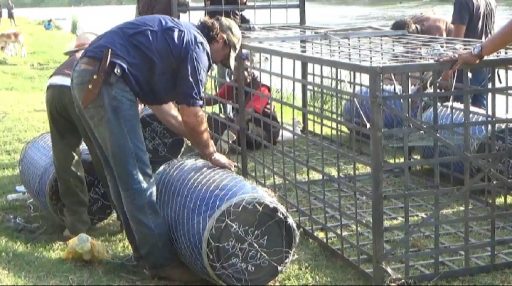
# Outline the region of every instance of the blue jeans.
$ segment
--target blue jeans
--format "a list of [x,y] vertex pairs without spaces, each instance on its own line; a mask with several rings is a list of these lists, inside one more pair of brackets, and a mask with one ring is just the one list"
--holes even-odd
[[[473,86],[487,89],[488,85],[488,79],[490,71],[486,68],[481,69],[471,69],[470,85]],[[471,105],[486,110],[487,106],[487,93],[476,93],[471,96]],[[463,83],[463,74],[461,70],[458,71],[456,82],[459,83]],[[454,95],[454,101],[463,102],[463,95]]]
[[167,266],[177,259],[177,253],[171,242],[170,234],[166,224],[156,205],[156,189],[148,156],[145,145],[141,128],[136,98],[124,81],[114,73],[105,81],[97,98],[85,109],[81,105],[82,98],[93,74],[97,69],[97,65],[92,67],[79,61],[74,69],[72,77],[72,90],[74,103],[79,115],[85,126],[86,130],[97,149],[106,174],[112,198],[115,203],[124,226],[126,235],[135,256],[140,256],[145,264],[151,269],[157,269]]

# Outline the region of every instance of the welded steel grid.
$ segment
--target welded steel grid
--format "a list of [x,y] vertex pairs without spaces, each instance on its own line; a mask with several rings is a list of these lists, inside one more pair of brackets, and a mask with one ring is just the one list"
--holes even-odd
[[267,25],[255,28],[254,30],[246,31],[242,31],[242,37],[244,42],[248,42],[255,41],[259,42],[268,40],[273,41],[281,39],[285,40],[294,39],[299,39],[306,36],[323,35],[330,33],[340,33],[348,31],[352,32],[359,31],[382,31],[382,28],[371,26],[354,27],[348,29],[344,29],[328,26],[317,26],[293,24],[278,24],[276,25]]
[[[468,49],[477,42],[405,34],[400,31],[382,31],[369,26],[360,29],[335,31],[312,29],[290,36],[285,32],[281,35],[269,28],[268,38],[262,30],[258,37],[246,38],[243,48],[250,50],[256,60],[252,68],[274,88],[273,102],[282,106],[278,113],[284,130],[291,132],[295,138],[258,151],[249,151],[234,147],[231,157],[239,162],[244,176],[275,191],[306,233],[357,266],[379,284],[387,277],[428,280],[481,272],[512,265],[509,251],[512,235],[512,228],[506,218],[510,213],[509,186],[490,172],[480,170],[476,179],[469,173],[447,176],[441,162],[469,162],[475,164],[507,154],[507,150],[490,150],[498,144],[493,134],[497,126],[505,124],[505,131],[512,123],[507,117],[498,117],[495,108],[489,108],[485,122],[460,122],[443,125],[436,121],[430,123],[421,117],[424,110],[413,116],[408,101],[416,98],[436,102],[443,96],[454,96],[454,91],[441,92],[434,81],[434,90],[413,94],[411,83],[417,83],[425,70],[438,76],[448,67],[433,62],[437,57],[447,55],[461,48]],[[423,134],[419,144],[431,143],[436,151],[444,145],[451,151],[457,146],[443,135],[430,134],[435,130],[462,129],[465,145],[473,126],[482,124],[488,128],[490,137],[483,154],[462,154],[455,152],[449,157],[421,158],[412,135]],[[391,84],[403,87],[381,101],[379,112],[394,114],[393,124],[401,120],[399,128],[386,129],[378,124],[361,125],[344,117],[346,104],[357,100],[363,104],[361,90],[367,89],[367,100],[372,92],[378,94]],[[490,68],[503,71],[502,78],[492,77],[490,87],[483,89],[494,102],[500,95],[508,105],[510,94],[508,69],[502,66],[510,62],[509,49],[483,62]],[[408,61],[393,55],[399,52],[385,53],[391,43],[416,48],[424,43],[423,52],[408,54]],[[358,43],[363,51],[348,59],[350,49],[335,46],[344,41]],[[300,118],[305,125],[302,134],[294,132],[289,124]],[[384,138],[374,142],[369,138],[383,132]],[[289,92],[296,98],[286,98]],[[372,106],[370,116],[376,116]],[[465,97],[469,94],[466,84]]]
[[[470,258],[467,267],[476,267],[483,271],[491,264],[503,264],[512,263],[512,255],[508,246],[512,241],[512,223],[506,218],[511,215],[510,203],[505,202],[496,207],[496,200],[501,195],[507,194],[507,190],[497,190],[484,196],[476,192],[471,192],[470,197],[466,198],[467,190],[462,186],[454,186],[444,183],[441,187],[420,171],[415,172],[406,178],[404,173],[397,170],[388,170],[383,175],[383,219],[385,224],[383,236],[384,250],[384,265],[389,276],[405,277],[419,281],[437,279],[444,276],[462,275],[466,258]],[[303,138],[296,141],[292,149],[292,143],[285,145],[282,153],[280,147],[270,148],[262,152],[248,153],[250,163],[248,178],[273,189],[283,201],[289,212],[306,233],[359,267],[369,275],[373,275],[372,262],[374,237],[372,233],[372,174],[361,171],[354,177],[338,168],[338,178],[325,169],[337,165],[350,164],[349,159],[335,162],[339,155],[325,140],[322,144],[308,144]],[[469,205],[466,211],[463,204],[466,199]],[[289,155],[303,156],[298,158]]]
[[[259,31],[253,39],[249,36],[245,41],[252,47],[263,47],[281,52],[307,55],[314,58],[324,58],[331,59],[341,62],[371,67],[380,66],[395,66],[407,64],[413,64],[430,63],[440,58],[454,54],[461,50],[470,50],[478,41],[469,39],[449,38],[444,38],[422,35],[416,35],[408,34],[404,31],[396,31],[380,30],[374,27],[368,27],[363,30],[353,29],[348,31],[331,29],[298,33],[292,36],[275,34],[271,29],[266,36],[264,31]],[[493,59],[509,56],[512,50],[511,46],[497,53],[486,58]]]

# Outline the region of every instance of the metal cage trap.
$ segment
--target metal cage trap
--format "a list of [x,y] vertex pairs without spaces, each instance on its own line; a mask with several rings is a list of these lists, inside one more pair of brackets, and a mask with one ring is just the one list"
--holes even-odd
[[[423,281],[478,273],[512,265],[512,223],[507,218],[510,214],[512,131],[510,81],[511,48],[506,49],[473,67],[465,67],[457,72],[459,80],[441,81],[443,73],[453,62],[436,62],[438,58],[471,48],[477,41],[406,34],[402,31],[386,31],[371,27],[344,30],[304,26],[285,26],[282,30],[274,27],[246,33],[242,48],[250,52],[252,58],[250,70],[272,90],[271,102],[279,123],[239,106],[245,106],[244,92],[255,92],[250,86],[236,83],[239,99],[234,105],[238,120],[230,124],[241,139],[249,136],[250,130],[240,118],[257,118],[281,130],[278,143],[270,143],[258,137],[264,148],[252,152],[243,144],[232,143],[230,156],[238,161],[244,176],[275,191],[303,231],[343,257],[371,277],[375,283],[383,283],[389,277]],[[471,107],[472,98],[478,95],[486,100],[487,108]],[[488,76],[483,84],[473,84],[479,70],[485,70]],[[242,76],[243,68],[234,71]]]

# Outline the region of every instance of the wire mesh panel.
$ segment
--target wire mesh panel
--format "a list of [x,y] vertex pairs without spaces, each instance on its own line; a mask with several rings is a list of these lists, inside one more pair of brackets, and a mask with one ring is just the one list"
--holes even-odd
[[[57,222],[63,222],[64,210],[64,206],[60,198],[59,188],[54,168],[50,133],[43,133],[26,144],[21,153],[19,163],[19,169],[21,181],[30,196],[37,202],[39,206],[54,218]],[[84,168],[85,178],[89,194],[89,201],[88,214],[93,225],[105,220],[111,215],[113,210],[108,195],[108,189],[103,187],[94,169],[90,155],[85,145],[81,146],[82,163]]]
[[[476,273],[510,265],[511,224],[506,218],[510,213],[510,145],[511,107],[509,66],[512,62],[509,47],[474,67],[465,67],[457,72],[456,80],[449,82],[443,81],[441,75],[452,64],[435,62],[437,58],[455,53],[461,49],[469,50],[476,42],[472,40],[412,35],[399,31],[385,31],[367,27],[353,31],[328,29],[273,37],[274,31],[259,30],[257,36],[247,37],[242,47],[251,53],[251,69],[263,83],[271,86],[270,104],[277,115],[277,122],[249,109],[239,107],[245,106],[247,97],[242,95],[255,91],[252,87],[238,83],[238,116],[233,125],[240,137],[251,136],[264,145],[263,149],[253,150],[231,144],[230,156],[239,162],[244,176],[276,191],[289,212],[306,233],[343,256],[373,278],[376,283],[382,283],[387,277],[423,280]],[[280,129],[279,140],[274,144],[255,134],[244,123],[247,118],[263,120]],[[470,106],[475,95],[482,95],[488,106],[477,111]],[[473,83],[479,70],[485,69],[488,75],[484,84]]]
[[298,233],[294,222],[282,206],[263,189],[248,183],[241,177],[229,171],[220,169],[203,160],[195,159],[175,160],[162,166],[156,174],[157,203],[168,224],[172,240],[178,251],[182,260],[203,277],[217,283],[226,284],[248,284],[263,285],[273,280],[290,260],[298,239]]

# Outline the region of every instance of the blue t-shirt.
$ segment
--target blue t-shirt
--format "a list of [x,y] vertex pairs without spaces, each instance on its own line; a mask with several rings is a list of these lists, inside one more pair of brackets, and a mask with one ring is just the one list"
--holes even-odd
[[140,16],[133,20],[120,24],[96,38],[84,52],[83,56],[100,60],[103,56],[104,51],[108,48],[112,49],[112,60],[124,68],[123,78],[139,100],[145,104],[156,105],[167,103],[171,101],[189,106],[203,106],[203,88],[206,82],[207,74],[212,64],[209,46],[205,38],[195,25],[177,20],[167,16],[159,15]]

